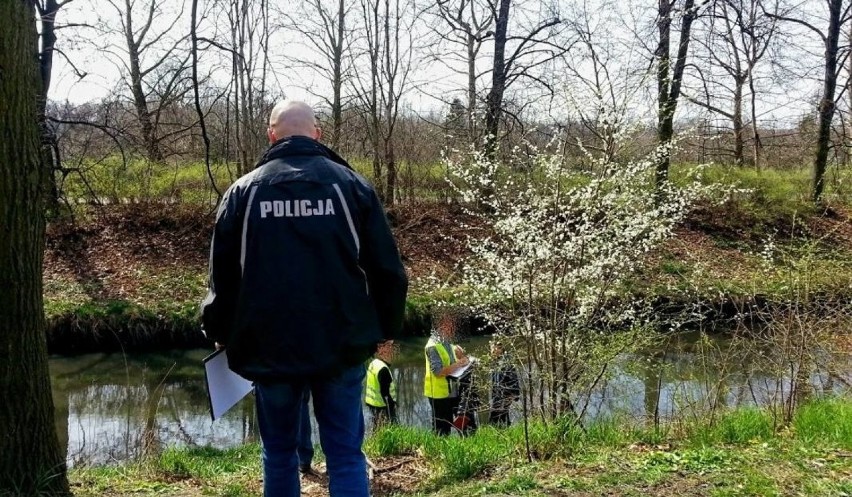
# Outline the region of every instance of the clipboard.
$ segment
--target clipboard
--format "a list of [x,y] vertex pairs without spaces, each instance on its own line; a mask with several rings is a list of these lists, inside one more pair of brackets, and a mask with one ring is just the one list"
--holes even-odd
[[226,350],[224,348],[214,352],[202,360],[205,370],[205,382],[208,395],[209,404],[212,421],[219,419],[231,408],[253,390],[253,383],[240,376],[229,368]]
[[469,361],[467,365],[447,375],[447,377],[452,378],[457,380],[460,379],[468,373],[469,373],[472,366],[479,361],[474,357],[469,357]]

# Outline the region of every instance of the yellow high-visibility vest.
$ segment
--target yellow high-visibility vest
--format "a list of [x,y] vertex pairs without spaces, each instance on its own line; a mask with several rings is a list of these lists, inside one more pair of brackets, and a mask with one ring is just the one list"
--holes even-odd
[[427,352],[428,348],[434,346],[441,359],[442,367],[448,366],[456,361],[455,354],[451,346],[449,350],[440,342],[431,337],[424,348],[425,364],[424,395],[429,398],[439,399],[450,397],[450,386],[448,378],[444,377],[438,377],[432,373],[429,357]]
[[[383,361],[375,357],[368,366],[366,378],[366,396],[365,401],[367,405],[381,408],[387,405],[381,394],[381,387],[378,376],[380,371],[386,367],[390,371],[389,366]],[[392,379],[390,386],[390,396],[396,402],[396,382]]]

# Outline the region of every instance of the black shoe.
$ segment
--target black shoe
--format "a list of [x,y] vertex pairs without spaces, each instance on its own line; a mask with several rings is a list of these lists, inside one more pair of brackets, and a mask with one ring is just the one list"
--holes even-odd
[[305,464],[307,465],[299,465],[299,472],[304,475],[314,476],[318,475],[316,471],[314,470],[310,464]]

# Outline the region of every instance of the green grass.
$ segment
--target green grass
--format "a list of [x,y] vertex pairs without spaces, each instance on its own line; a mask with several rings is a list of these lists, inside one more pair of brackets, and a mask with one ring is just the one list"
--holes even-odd
[[[84,160],[80,167],[89,186],[76,174],[69,175],[62,188],[70,198],[84,198],[90,196],[89,185],[98,197],[114,199],[129,198],[153,199],[174,198],[186,202],[209,202],[213,192],[207,169],[203,161],[190,161],[166,164],[154,164],[145,160],[132,158],[124,165],[120,156],[114,155],[98,160]],[[737,186],[753,193],[738,195],[738,200],[749,210],[768,219],[813,213],[813,207],[809,200],[811,176],[810,166],[752,169],[712,164],[702,168],[701,181],[705,183],[720,183]],[[433,198],[436,192],[445,194],[447,166],[438,159],[428,164],[410,164],[404,161],[398,164],[399,183],[407,198]],[[852,180],[852,171],[834,168],[826,181],[825,198],[829,202],[845,200]],[[237,177],[236,164],[212,163],[211,172],[218,188],[222,191]],[[686,181],[695,164],[672,164],[669,177],[677,184]],[[350,162],[354,169],[370,180],[374,181],[372,161],[355,157]],[[586,173],[581,169],[565,175],[566,186],[583,184]],[[524,179],[536,180],[523,173],[506,170],[507,175],[523,175]]]
[[[769,414],[754,408],[735,409],[709,423],[709,418],[696,423],[680,435],[658,436],[659,432],[622,420],[607,420],[579,429],[571,422],[531,423],[533,462],[527,460],[521,425],[500,430],[485,426],[471,437],[437,437],[425,430],[398,426],[381,429],[365,442],[365,450],[373,462],[398,455],[413,458],[429,468],[409,493],[393,494],[414,496],[505,495],[528,497],[547,495],[588,495],[655,496],[688,495],[729,496],[845,495],[852,489],[852,460],[848,454],[852,421],[852,398],[813,399],[801,407],[789,429],[774,431]],[[173,448],[141,462],[115,467],[75,468],[70,474],[76,495],[85,497],[97,495],[198,495],[247,496],[260,494],[260,456],[257,444],[225,450],[205,448]],[[407,480],[412,473],[401,468]]]
[[[68,176],[61,187],[67,198],[75,199],[96,197],[114,202],[124,199],[151,200],[171,199],[186,203],[208,205],[217,198],[210,179],[211,173],[219,192],[224,191],[238,176],[236,163],[213,162],[210,173],[203,161],[192,161],[162,164],[152,163],[142,159],[130,158],[125,164],[120,156],[110,156],[99,160],[85,159],[80,166],[81,174],[76,172]],[[402,161],[398,165],[398,183],[401,188],[412,190],[418,198],[434,198],[436,193],[442,196],[447,187],[445,176],[446,167],[438,161],[430,164],[410,164]],[[354,169],[370,181],[374,180],[371,161],[356,158],[350,162]]]
[[[208,176],[207,168],[203,162],[190,162],[175,164],[156,164],[140,159],[131,159],[125,164],[120,156],[111,156],[98,161],[86,160],[79,166],[86,181],[78,174],[69,175],[62,188],[68,198],[90,198],[93,194],[102,199],[108,199],[114,202],[124,199],[174,199],[185,202],[196,203],[210,202],[211,198],[215,201],[215,194]],[[235,165],[221,164],[214,164],[211,169],[218,188],[222,191],[235,179]]]
[[242,474],[248,474],[258,470],[260,453],[258,445],[249,445],[245,446],[224,450],[205,447],[185,449],[167,449],[152,461],[152,469],[158,473],[176,478],[193,478],[205,480],[213,479],[223,475]]
[[224,450],[208,448],[196,448],[166,449],[161,455],[127,466],[82,468],[71,470],[74,494],[80,497],[111,495],[184,495],[245,496],[259,495],[260,453],[258,445],[247,445],[242,447]]
[[720,444],[743,444],[766,440],[774,437],[774,422],[772,416],[766,410],[755,408],[742,408],[734,411],[725,413],[710,426],[702,425],[690,431],[689,441],[696,445],[701,446]]
[[807,443],[820,443],[830,445],[847,450],[852,450],[852,403],[845,400],[825,400],[804,405],[797,411],[793,421],[793,428],[796,438]]
[[394,425],[383,428],[374,433],[365,443],[365,451],[370,455],[381,457],[397,455],[402,455],[413,454],[431,438],[427,432],[411,427]]

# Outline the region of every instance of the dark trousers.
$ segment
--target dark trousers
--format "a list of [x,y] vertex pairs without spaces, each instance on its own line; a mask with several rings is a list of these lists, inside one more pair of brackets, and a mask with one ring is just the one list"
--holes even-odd
[[309,408],[310,398],[310,390],[306,389],[304,392],[303,401],[300,416],[299,439],[299,443],[297,451],[299,459],[299,466],[311,466],[314,454],[314,450],[312,438],[312,431]]
[[389,424],[396,423],[396,420],[391,418],[388,407],[379,407],[368,405],[369,410],[371,414],[372,422],[372,428],[374,431],[378,428]]
[[433,413],[432,422],[433,429],[437,435],[449,435],[451,432],[454,415],[459,403],[459,397],[437,399],[429,398],[430,405]]
[[509,426],[510,422],[510,415],[508,409],[492,408],[490,412],[489,419],[489,423],[496,426]]
[[492,391],[492,398],[489,417],[489,423],[498,426],[509,426],[511,422],[510,419],[510,409],[512,404],[517,398],[517,396],[505,396],[498,390],[496,391]]

